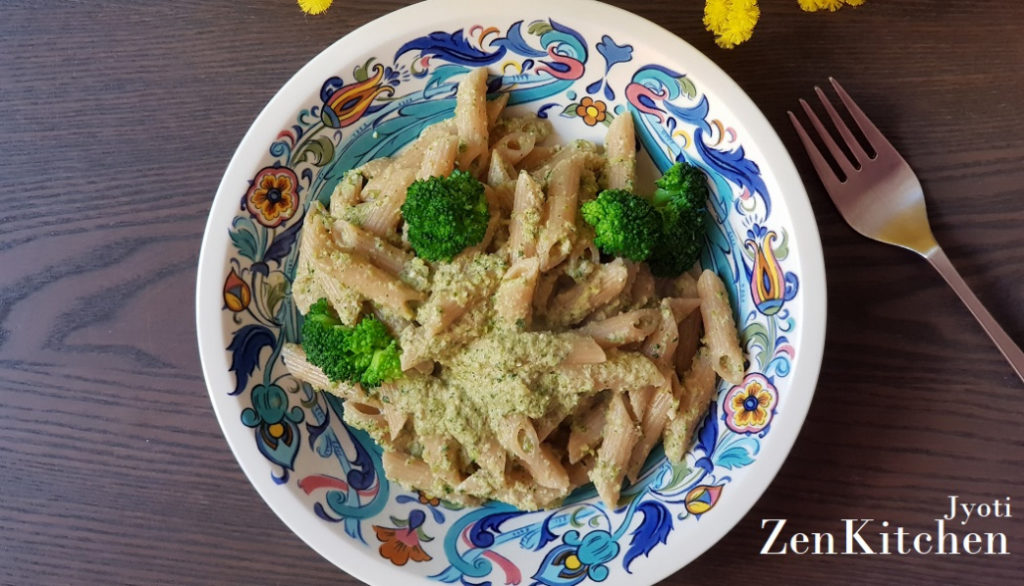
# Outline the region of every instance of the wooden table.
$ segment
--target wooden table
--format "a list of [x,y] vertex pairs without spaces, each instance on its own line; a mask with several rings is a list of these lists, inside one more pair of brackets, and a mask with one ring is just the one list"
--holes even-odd
[[[406,2],[337,2],[323,17],[305,17],[290,0],[175,2],[12,2],[0,9],[0,528],[0,582],[16,584],[115,583],[356,583],[287,531],[247,482],[221,436],[200,370],[193,317],[196,264],[207,212],[225,165],[254,117],[294,71],[338,37]],[[828,278],[828,336],[817,394],[795,448],[765,495],[727,537],[666,583],[737,583],[770,578],[771,583],[1010,583],[1024,576],[1024,386],[936,273],[911,253],[869,242],[843,224],[804,156],[784,113],[830,74],[840,79],[914,166],[924,184],[935,234],[966,279],[1015,340],[1024,341],[1024,78],[1024,9],[1015,2],[876,1],[834,14],[800,12],[795,0],[762,0],[762,20],[752,40],[733,51],[719,50],[701,26],[702,2],[614,2],[665,26],[710,56],[749,93],[781,135],[803,175],[821,231]],[[786,532],[841,531],[841,518],[875,518],[916,531],[935,531],[935,518],[948,511],[950,494],[970,503],[1009,499],[1022,509],[1011,518],[971,520],[971,531],[1006,533],[1010,556],[776,556],[758,555],[769,533],[761,519],[788,518]]]

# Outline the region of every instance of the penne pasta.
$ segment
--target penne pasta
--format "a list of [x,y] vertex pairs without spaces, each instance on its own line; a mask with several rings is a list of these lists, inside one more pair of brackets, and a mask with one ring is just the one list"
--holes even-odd
[[583,281],[556,296],[552,302],[556,312],[548,312],[548,321],[557,326],[569,326],[580,322],[599,307],[618,297],[626,286],[628,278],[628,271],[621,258],[617,258],[613,261],[599,266]]
[[495,99],[487,101],[485,105],[488,125],[488,129],[493,129],[497,123],[498,119],[508,102],[510,94],[506,93],[501,93]]
[[560,364],[569,366],[573,365],[596,364],[604,362],[607,358],[606,354],[599,344],[591,337],[583,335],[575,335],[570,338],[571,344],[570,349]]
[[621,189],[633,191],[635,182],[636,150],[635,143],[635,133],[632,115],[624,114],[616,117],[610,124],[605,141],[606,159],[604,171],[608,189]]
[[332,234],[335,242],[342,251],[358,253],[366,257],[377,266],[397,277],[401,274],[405,265],[411,261],[412,255],[372,233],[358,227],[345,220],[336,220],[332,227]]
[[656,300],[656,290],[654,278],[647,264],[640,264],[630,289],[631,307],[647,307],[652,301]]
[[690,365],[697,351],[700,341],[702,319],[700,312],[694,311],[682,319],[678,325],[678,332],[679,342],[677,346],[675,357],[675,368],[677,372],[686,372]]
[[382,456],[382,462],[387,478],[407,488],[433,486],[435,480],[429,466],[421,459],[396,451],[385,451]]
[[[636,482],[659,440],[670,462],[682,461],[720,380],[735,381],[743,377],[743,352],[723,282],[698,266],[675,278],[654,277],[648,264],[608,255],[595,227],[582,220],[580,208],[603,188],[635,190],[637,139],[631,112],[612,117],[602,146],[587,140],[548,145],[553,129],[549,120],[508,111],[509,92],[488,96],[488,72],[481,67],[462,76],[454,95],[454,117],[427,127],[403,150],[347,171],[330,194],[329,210],[311,196],[294,257],[284,257],[282,266],[295,269],[290,291],[294,307],[304,314],[329,307],[330,319],[307,317],[287,330],[308,336],[306,349],[286,338],[280,352],[290,377],[344,399],[343,424],[365,431],[379,446],[386,476],[398,484],[450,502],[473,505],[495,498],[525,510],[557,506],[575,489],[591,481],[608,509],[616,508],[625,481]],[[432,215],[404,218],[402,207],[412,181],[451,176],[456,169],[470,173],[423,196]],[[473,219],[472,236],[441,255],[431,254],[410,229],[457,242],[465,233],[462,219]],[[480,225],[484,219],[477,180],[487,203],[486,230]],[[513,86],[515,78],[501,77],[491,87]],[[341,353],[325,352],[325,340],[340,345]],[[431,230],[430,218],[446,230]]]
[[675,361],[675,354],[679,339],[678,324],[668,298],[663,298],[659,307],[659,326],[644,341],[641,351],[653,361],[660,369],[668,369]]
[[346,173],[333,192],[330,198],[329,205],[330,212],[334,217],[338,217],[343,210],[360,202],[361,195],[364,179],[363,174],[355,169]]
[[514,166],[524,159],[532,150],[536,143],[536,137],[532,134],[520,131],[507,134],[500,138],[492,147],[492,156],[499,155],[506,164]]
[[605,426],[602,433],[603,437],[594,468],[590,471],[589,476],[602,500],[614,508],[618,502],[623,478],[634,446],[640,438],[640,433],[630,416],[621,393],[614,393],[607,409]]
[[457,167],[464,170],[472,170],[474,162],[478,164],[486,157],[488,144],[488,121],[486,101],[486,90],[487,72],[485,68],[473,69],[460,83],[456,96],[455,117],[458,139]]
[[678,388],[679,408],[665,426],[663,434],[664,450],[667,458],[674,463],[680,462],[690,444],[700,418],[705,412],[715,390],[715,372],[707,348],[701,348],[698,352]]
[[544,197],[541,188],[528,172],[522,171],[518,177],[514,194],[514,201],[511,215],[509,241],[508,245],[510,259],[515,259],[535,256],[537,243],[540,232],[543,211]]
[[[668,421],[670,411],[676,403],[671,384],[660,387],[648,395],[640,425],[640,438],[634,447],[627,465],[626,475],[630,482],[636,482],[643,466],[655,444],[660,440],[665,425]],[[673,373],[665,379],[670,380],[676,376]]]
[[570,157],[563,161],[553,169],[552,176],[547,188],[545,219],[537,242],[537,254],[540,259],[540,267],[542,271],[548,271],[567,257],[574,243],[580,179],[583,163],[582,157]]
[[346,218],[368,231],[382,237],[387,237],[393,234],[401,220],[400,209],[405,200],[406,191],[416,178],[418,162],[416,166],[402,166],[396,161],[389,169],[369,182],[364,188],[364,193],[371,195],[373,198],[353,208]]
[[601,320],[589,322],[578,328],[577,332],[590,336],[600,345],[607,348],[631,344],[642,341],[653,333],[659,326],[661,319],[658,309],[648,308],[621,313],[612,317]]
[[457,137],[452,135],[443,135],[434,140],[427,148],[416,174],[416,179],[424,179],[436,176],[448,176],[454,168],[459,141]]
[[529,472],[540,486],[562,490],[568,489],[569,485],[568,474],[548,446],[542,444],[532,423],[522,415],[505,419],[498,423],[496,429],[498,440],[506,450],[515,455]]
[[314,261],[320,274],[328,276],[338,283],[346,283],[348,287],[360,294],[364,298],[371,299],[407,318],[413,317],[414,313],[409,303],[424,300],[424,295],[405,284],[394,275],[374,265],[361,255],[339,252],[327,257],[322,257]]
[[701,274],[697,282],[697,289],[701,302],[700,308],[703,319],[705,333],[712,366],[722,379],[732,384],[737,385],[742,383],[745,367],[742,351],[739,346],[737,330],[723,281],[713,272],[705,269]]
[[577,414],[570,428],[570,434],[567,445],[567,454],[570,464],[576,464],[587,456],[595,453],[595,448],[600,442],[604,428],[607,410],[607,400],[595,404],[585,411]]
[[539,263],[535,257],[527,257],[514,262],[505,273],[495,295],[495,304],[499,323],[507,327],[515,327],[521,329],[528,329],[532,323],[532,302],[539,275]]
[[[490,186],[499,186],[494,188],[502,187],[511,182],[515,181],[516,177],[514,168],[506,160],[500,151],[492,151],[490,161],[487,177],[487,184]],[[503,209],[512,209],[504,205],[504,197],[501,202]]]

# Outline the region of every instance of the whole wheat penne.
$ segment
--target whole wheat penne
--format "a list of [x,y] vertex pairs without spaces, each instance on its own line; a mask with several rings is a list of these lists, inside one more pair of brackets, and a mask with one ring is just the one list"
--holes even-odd
[[428,434],[420,437],[423,447],[423,458],[429,467],[433,476],[442,480],[449,486],[459,485],[465,478],[457,466],[456,460],[457,442],[450,436],[435,434]]
[[488,145],[488,121],[486,101],[486,92],[487,70],[482,67],[471,71],[459,84],[456,96],[455,117],[458,136],[458,149],[457,164],[460,169],[470,170],[473,162],[483,158],[486,154]]
[[516,184],[509,231],[509,252],[511,259],[530,257],[534,256],[541,227],[544,202],[544,196],[540,186],[528,172],[521,171],[518,176]]
[[583,281],[555,296],[552,302],[556,312],[548,311],[548,321],[554,325],[567,326],[578,323],[599,307],[620,295],[627,283],[628,271],[621,258],[617,258],[611,262],[600,265]]
[[508,164],[513,166],[517,164],[527,156],[531,152],[535,145],[536,137],[531,133],[519,131],[507,134],[500,138],[492,147],[492,156],[495,154],[500,154],[503,160]]
[[382,462],[387,478],[405,487],[411,488],[416,487],[429,487],[433,485],[435,478],[426,462],[419,458],[403,453],[395,451],[385,451],[382,456]]
[[559,366],[559,371],[572,378],[575,384],[579,385],[581,392],[595,392],[604,389],[626,389],[653,386],[657,387],[665,384],[665,377],[655,364],[650,359],[638,352],[624,352],[608,350],[604,361],[590,364],[572,364]]
[[532,302],[539,275],[539,263],[535,257],[526,257],[513,262],[503,277],[495,296],[495,304],[499,323],[509,327],[529,328],[532,323]]
[[510,452],[516,456],[529,471],[539,485],[560,490],[567,490],[569,485],[569,479],[566,471],[548,446],[541,443],[533,425],[528,419],[521,415],[507,418],[497,424],[497,433],[499,442]]
[[705,334],[713,368],[723,380],[735,385],[741,384],[745,368],[743,354],[739,346],[737,329],[724,284],[714,272],[706,269],[697,280],[697,288],[701,301],[701,313],[703,318]]
[[709,353],[706,348],[700,348],[693,360],[691,367],[684,376],[680,386],[679,407],[673,418],[666,424],[663,434],[664,450],[668,459],[674,463],[678,463],[688,449],[700,418],[704,414],[716,388],[715,382],[716,378]]
[[596,464],[589,474],[600,497],[608,508],[616,508],[619,500],[621,485],[634,446],[640,438],[640,432],[628,412],[622,394],[616,393],[612,397],[608,407],[601,446],[598,451]]
[[332,227],[332,233],[335,241],[341,250],[358,253],[363,255],[376,265],[397,277],[402,272],[403,268],[412,258],[412,254],[401,249],[376,235],[342,219],[335,221]]
[[675,368],[678,373],[685,373],[690,366],[700,343],[702,319],[700,312],[694,311],[682,319],[678,325],[678,330],[679,342],[677,346],[675,358]]
[[485,105],[487,115],[488,127],[490,130],[495,126],[502,112],[506,106],[510,96],[508,93],[500,93],[495,99],[487,101]]
[[[295,269],[290,289],[293,305],[304,313],[323,298],[345,327],[336,331],[345,354],[377,368],[389,369],[396,346],[401,373],[377,386],[330,380],[298,344],[285,343],[280,352],[292,377],[345,399],[344,424],[364,430],[381,447],[386,475],[397,483],[452,502],[473,506],[488,499],[504,500],[525,511],[557,505],[575,488],[592,481],[605,505],[615,508],[625,479],[635,483],[659,438],[670,461],[681,461],[722,378],[743,375],[743,356],[723,283],[696,266],[677,278],[654,277],[646,263],[606,256],[597,248],[595,228],[581,219],[580,207],[604,188],[636,189],[636,137],[631,113],[614,116],[602,144],[580,139],[561,146],[547,143],[553,132],[550,120],[508,112],[508,92],[488,97],[487,71],[481,68],[464,75],[454,96],[454,117],[424,128],[418,137],[391,158],[380,157],[346,173],[331,194],[329,211],[312,196],[302,227],[297,259],[284,258],[281,265]],[[490,215],[483,239],[444,261],[431,261],[413,251],[401,209],[412,181],[450,175],[455,168],[467,171],[482,184]],[[372,316],[382,323],[395,341],[384,353],[370,348],[357,323]],[[440,223],[456,239],[467,216],[446,208],[444,199],[437,201]],[[266,280],[272,312],[278,283]]]
[[633,190],[635,181],[635,167],[636,161],[635,134],[632,116],[627,113],[616,117],[611,123],[605,140],[606,160],[604,171],[607,179],[607,185],[609,189],[616,189]]
[[645,340],[642,346],[641,351],[655,362],[662,369],[668,368],[675,362],[675,354],[678,343],[678,325],[668,299],[664,297],[659,306],[659,314],[660,318],[658,327]]
[[452,135],[443,135],[434,140],[426,149],[416,175],[416,179],[426,179],[430,177],[445,177],[451,174],[454,168],[458,145],[458,138]]
[[631,305],[634,307],[645,307],[655,298],[656,294],[655,281],[649,267],[645,262],[638,266],[636,275],[631,285],[630,293]]
[[597,364],[605,361],[607,357],[605,352],[595,340],[589,336],[576,334],[567,336],[571,343],[570,349],[560,363],[566,366],[588,364]]
[[541,261],[541,271],[548,271],[567,257],[575,241],[577,207],[580,181],[583,159],[579,157],[569,157],[554,168],[547,189],[545,220],[538,239],[537,254]]
[[353,220],[366,230],[379,236],[386,237],[394,233],[401,219],[400,209],[405,200],[407,190],[416,178],[418,163],[414,166],[398,166],[397,161],[391,168],[372,180],[364,188],[362,192],[375,195],[372,199],[355,207],[356,211],[347,216],[347,219]]
[[[650,396],[644,410],[640,425],[641,437],[634,447],[627,468],[627,478],[632,482],[636,482],[643,465],[652,449],[661,437],[671,408],[675,405],[676,401],[672,392],[672,385],[668,384],[656,389]],[[675,376],[673,372],[667,380]]]
[[600,443],[607,413],[607,401],[602,401],[594,404],[586,411],[576,416],[570,427],[570,434],[567,446],[567,455],[570,463],[575,464],[589,454],[594,453],[596,446]]
[[333,192],[330,198],[329,207],[330,212],[333,216],[338,217],[340,212],[347,207],[357,204],[361,201],[361,193],[364,180],[364,176],[358,171],[353,170],[346,173]]
[[370,263],[366,258],[359,255],[340,252],[325,258],[316,259],[317,270],[323,274],[332,275],[336,282],[344,283],[364,297],[388,307],[405,317],[411,318],[414,314],[409,304],[415,301],[421,301],[425,298],[422,293],[413,289],[388,272]]
[[621,313],[606,319],[588,322],[578,328],[577,332],[590,336],[600,345],[605,348],[625,345],[642,341],[650,335],[658,328],[661,318],[658,309],[648,308]]
[[501,152],[495,150],[491,153],[487,178],[487,184],[490,186],[503,186],[507,183],[515,181],[516,177],[515,170],[506,160]]

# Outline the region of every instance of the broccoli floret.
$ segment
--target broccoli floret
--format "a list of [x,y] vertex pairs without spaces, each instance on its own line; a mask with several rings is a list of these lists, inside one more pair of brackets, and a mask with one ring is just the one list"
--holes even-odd
[[624,190],[606,190],[601,192],[596,199],[584,204],[580,209],[584,220],[595,228],[595,243],[602,252],[636,261],[647,261],[654,275],[666,277],[677,276],[689,268],[698,260],[703,244],[706,219],[706,203],[709,196],[707,177],[698,167],[685,163],[676,163],[656,182],[657,188],[652,198],[653,202]]
[[362,384],[369,387],[377,386],[384,382],[398,378],[402,373],[399,348],[396,341],[392,340],[387,347],[374,352],[371,362],[363,373],[361,380]]
[[447,177],[433,177],[413,182],[407,190],[406,200],[401,209],[405,221],[408,238],[417,256],[432,261],[447,261],[466,248],[478,244],[484,237],[490,217],[483,184],[467,172],[456,170]]
[[663,277],[676,277],[691,267],[699,258],[703,245],[704,231],[706,212],[688,205],[671,201],[663,207],[659,208],[662,220],[661,240],[648,261],[653,275]]
[[683,201],[695,208],[703,210],[709,196],[709,191],[706,174],[699,167],[680,161],[668,169],[656,183],[657,187],[653,196],[654,206],[663,206],[671,201],[676,202]]
[[623,257],[636,261],[644,261],[650,256],[658,242],[661,229],[661,219],[653,205],[645,199],[626,190],[604,190],[598,194],[597,198],[585,203],[581,208],[583,219],[595,229],[595,243],[601,251],[607,254]]
[[657,188],[653,196],[654,205],[661,215],[662,220],[661,239],[647,262],[655,276],[674,277],[691,267],[698,260],[703,244],[707,214],[706,207],[709,191],[706,174],[698,167],[685,163],[676,163],[656,182]]
[[400,353],[396,342],[389,333],[383,323],[372,317],[364,317],[353,327],[344,326],[325,298],[321,299],[311,306],[303,321],[302,332],[303,347],[310,362],[321,368],[331,381],[359,382],[368,387],[379,386],[382,382],[401,377]]

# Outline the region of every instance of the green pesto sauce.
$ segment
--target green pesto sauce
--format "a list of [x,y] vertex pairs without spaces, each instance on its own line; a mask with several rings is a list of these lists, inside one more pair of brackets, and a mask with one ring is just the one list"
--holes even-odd
[[409,413],[418,434],[450,434],[466,447],[476,445],[492,435],[491,424],[513,415],[524,415],[531,418],[539,418],[558,406],[575,402],[577,393],[572,390],[570,379],[553,374],[553,370],[569,352],[572,344],[565,335],[549,333],[504,331],[488,333],[442,363],[440,377],[411,373],[396,382],[398,390],[395,400],[399,408]]

